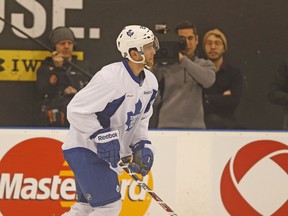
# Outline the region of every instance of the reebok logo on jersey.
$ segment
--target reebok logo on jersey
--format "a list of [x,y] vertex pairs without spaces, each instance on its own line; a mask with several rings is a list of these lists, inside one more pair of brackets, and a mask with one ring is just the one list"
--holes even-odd
[[152,94],[152,91],[144,91],[144,95],[148,94]]
[[111,131],[104,133],[102,133],[96,136],[95,138],[95,142],[98,143],[104,143],[109,142],[113,140],[119,139],[119,131],[117,130],[113,130],[115,131]]

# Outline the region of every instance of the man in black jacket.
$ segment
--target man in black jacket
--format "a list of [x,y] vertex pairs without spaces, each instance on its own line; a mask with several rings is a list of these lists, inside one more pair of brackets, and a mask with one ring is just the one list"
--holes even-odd
[[51,33],[50,37],[51,45],[55,51],[50,55],[52,56],[45,59],[37,72],[37,86],[40,99],[40,103],[38,108],[39,114],[37,120],[37,124],[41,126],[45,126],[68,127],[69,125],[66,116],[66,107],[75,94],[87,84],[89,80],[88,76],[82,73],[78,69],[73,67],[69,62],[74,62],[72,63],[86,70],[89,68],[87,61],[78,61],[76,57],[72,55],[75,44],[75,38],[73,33],[68,27],[56,27]]
[[223,56],[228,50],[227,40],[225,36],[219,29],[214,29],[207,32],[204,37],[203,42],[203,47],[206,55],[208,59],[212,61],[216,67],[216,79],[213,85],[209,88],[203,89],[203,95],[204,117],[207,130],[208,129],[232,129],[237,128],[236,121],[235,112],[238,105],[239,105],[242,93],[242,86],[243,80],[242,73],[236,68],[225,62]]

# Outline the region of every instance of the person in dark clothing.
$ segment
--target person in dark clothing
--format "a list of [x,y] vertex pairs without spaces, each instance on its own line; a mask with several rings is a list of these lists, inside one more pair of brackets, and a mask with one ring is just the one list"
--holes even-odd
[[57,27],[51,32],[50,39],[52,46],[55,50],[50,57],[47,57],[37,71],[37,81],[36,83],[39,95],[39,101],[37,120],[37,125],[42,126],[69,127],[69,124],[66,118],[66,107],[75,94],[87,84],[90,78],[72,66],[69,62],[70,60],[76,65],[88,71],[89,71],[89,65],[87,61],[78,61],[76,57],[72,55],[75,44],[75,38],[73,33],[68,27]]
[[214,29],[207,32],[204,37],[203,42],[203,46],[206,56],[215,64],[216,68],[216,80],[212,86],[203,90],[203,95],[204,117],[207,130],[208,129],[232,129],[237,128],[235,112],[238,105],[239,105],[242,93],[243,78],[242,74],[238,69],[224,61],[223,55],[227,52],[227,40],[225,36],[219,29]]
[[288,59],[286,56],[279,65],[278,69],[275,74],[274,77],[273,81],[271,83],[268,94],[268,100],[273,103],[279,105],[283,107],[283,129],[286,130],[288,129]]

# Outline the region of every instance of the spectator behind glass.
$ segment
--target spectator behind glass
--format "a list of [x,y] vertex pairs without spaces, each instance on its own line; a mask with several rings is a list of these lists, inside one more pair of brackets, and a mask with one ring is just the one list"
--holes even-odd
[[50,39],[52,47],[56,50],[51,55],[51,57],[47,57],[43,62],[37,72],[37,86],[39,94],[39,101],[37,123],[41,126],[69,127],[69,124],[66,118],[66,107],[75,94],[87,84],[89,80],[89,78],[79,71],[71,66],[68,62],[69,61],[88,71],[88,62],[84,61],[78,61],[76,56],[72,56],[75,44],[76,44],[74,34],[69,28],[63,27],[57,27],[51,32]]
[[188,128],[205,129],[202,96],[202,88],[208,88],[215,82],[215,66],[210,60],[206,60],[197,57],[196,50],[198,43],[198,34],[196,26],[189,21],[183,21],[176,26],[176,34],[186,40],[187,44],[185,49],[179,52],[179,61],[173,64],[163,65],[158,64],[153,69],[158,80],[160,93],[155,101],[156,105],[155,108],[160,114],[155,118],[158,123],[156,127],[161,128]]
[[283,107],[283,129],[286,130],[288,129],[288,59],[284,58],[277,68],[279,69],[275,72],[273,81],[271,83],[269,91],[268,96],[269,101],[277,105],[279,105]]
[[216,80],[213,85],[209,88],[203,90],[203,95],[205,123],[207,129],[233,129],[237,127],[236,122],[235,111],[240,102],[241,97],[242,93],[242,88],[243,80],[242,73],[236,68],[231,65],[225,61],[223,56],[227,52],[228,48],[227,40],[225,36],[219,29],[214,29],[207,32],[204,37],[203,42],[203,47],[206,55],[208,59],[212,61],[216,67]]

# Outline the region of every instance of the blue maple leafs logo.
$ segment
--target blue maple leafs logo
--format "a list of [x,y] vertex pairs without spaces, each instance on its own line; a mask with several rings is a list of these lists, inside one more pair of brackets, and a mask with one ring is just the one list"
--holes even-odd
[[141,112],[142,106],[142,102],[139,100],[135,105],[135,109],[134,114],[132,111],[127,113],[127,120],[125,124],[128,126],[126,130],[126,131],[130,131],[132,129],[139,117],[139,115]]
[[135,33],[130,29],[127,31],[127,35],[130,37]]

